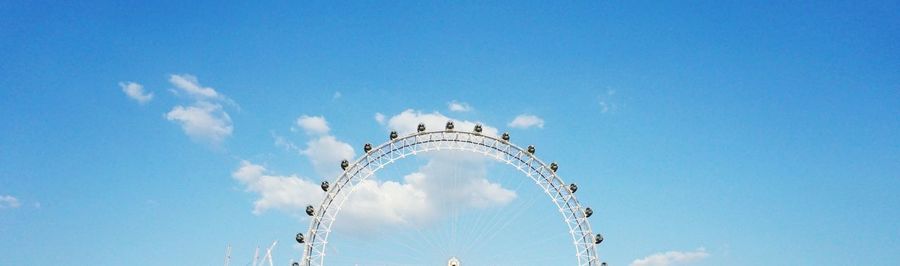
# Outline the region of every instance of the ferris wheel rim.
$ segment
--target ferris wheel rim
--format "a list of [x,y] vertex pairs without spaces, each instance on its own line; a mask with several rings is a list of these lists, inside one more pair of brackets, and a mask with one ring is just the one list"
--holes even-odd
[[[428,152],[443,150],[453,150],[471,152],[502,161],[523,173],[540,186],[556,205],[568,227],[576,250],[578,265],[600,265],[593,237],[592,227],[583,211],[585,210],[573,192],[569,190],[561,177],[534,154],[531,145],[527,151],[506,139],[498,138],[490,134],[452,130],[425,131],[420,129],[419,131],[401,137],[395,135],[395,131],[391,132],[392,137],[387,141],[365,152],[351,164],[341,164],[344,169],[334,182],[319,207],[311,216],[309,228],[307,232],[309,241],[305,242],[302,266],[324,265],[325,249],[332,226],[343,204],[356,189],[356,185],[372,176],[376,172],[400,159]],[[537,178],[531,175],[531,170],[547,180],[546,185],[553,189],[565,202],[566,208],[562,206],[548,188],[543,186]],[[504,152],[522,164],[515,166],[512,160],[503,160],[498,153],[503,151],[496,144],[507,146],[511,152]],[[392,157],[375,169],[368,169],[373,155],[378,155],[376,161],[386,156]],[[415,150],[420,146],[432,143],[454,143],[463,143],[458,146],[436,147]],[[489,150],[479,152],[474,149],[464,149],[464,145],[496,150],[497,156],[488,156]],[[440,135],[440,138],[419,142],[420,137]],[[492,141],[493,146],[488,146],[485,141],[477,142],[471,141],[473,137]],[[459,140],[460,134],[469,137],[468,141]],[[326,216],[328,208],[334,208],[334,213]],[[448,139],[446,134],[453,134],[457,139]],[[336,207],[332,206],[338,196],[344,196],[338,200]],[[395,148],[396,143],[403,143],[407,145]],[[356,184],[352,183],[353,179],[361,175]],[[323,231],[322,227],[324,218],[328,218]],[[529,172],[521,168],[525,165],[529,167]],[[396,153],[401,154],[396,159],[392,155]],[[350,190],[344,194],[339,194],[346,189]],[[350,184],[350,188],[345,188],[345,184]],[[413,143],[408,143],[410,139],[414,139]],[[369,170],[365,175],[362,170]],[[572,216],[567,215],[567,209]],[[315,260],[313,253],[317,253]],[[522,157],[529,159],[527,162]],[[512,152],[518,152],[513,156]],[[545,171],[550,175],[544,175]]]

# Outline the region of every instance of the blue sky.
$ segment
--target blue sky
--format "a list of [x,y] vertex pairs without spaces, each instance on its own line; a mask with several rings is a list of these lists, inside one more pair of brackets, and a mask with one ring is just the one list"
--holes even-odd
[[[636,1],[588,3],[299,3],[225,4],[218,2],[97,3],[0,3],[0,236],[0,265],[45,265],[65,263],[100,265],[219,265],[227,244],[233,245],[234,266],[249,262],[254,248],[278,239],[275,261],[283,265],[299,254],[291,244],[294,233],[306,230],[307,221],[294,210],[303,194],[284,202],[263,200],[268,190],[237,176],[238,171],[265,168],[272,180],[319,182],[330,172],[314,162],[331,153],[309,152],[316,143],[335,155],[359,155],[362,143],[383,141],[391,127],[407,124],[391,118],[438,116],[481,123],[511,133],[516,143],[538,145],[540,158],[561,162],[563,179],[580,183],[579,198],[597,211],[592,225],[607,238],[597,251],[612,265],[900,265],[900,119],[900,6],[897,2],[859,1],[741,3]],[[375,250],[399,243],[386,237],[410,232],[339,238],[368,244],[345,248],[343,252],[377,257]],[[377,182],[404,182],[403,177],[440,158],[434,156],[408,162]],[[487,171],[483,177],[507,189],[516,176],[489,162],[479,162]],[[497,198],[498,205],[469,212],[514,211],[518,203],[539,196],[524,188],[511,203]],[[537,211],[516,221],[508,234],[545,224]],[[329,129],[297,123],[303,116],[322,118]],[[538,117],[543,124],[512,124],[520,114]],[[132,98],[123,91],[130,81],[142,87]],[[451,102],[468,105],[468,111],[450,111]],[[443,249],[422,251],[442,256]]]

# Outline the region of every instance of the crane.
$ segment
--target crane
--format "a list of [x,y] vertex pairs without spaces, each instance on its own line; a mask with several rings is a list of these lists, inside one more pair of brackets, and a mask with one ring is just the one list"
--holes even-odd
[[226,250],[226,252],[224,260],[224,266],[229,266],[231,255],[231,246],[229,245],[227,245]]
[[262,259],[260,262],[260,264],[265,263],[266,260],[268,260],[269,264],[269,266],[273,266],[273,263],[272,252],[278,241],[276,240],[271,244],[269,248],[266,249],[266,254]]

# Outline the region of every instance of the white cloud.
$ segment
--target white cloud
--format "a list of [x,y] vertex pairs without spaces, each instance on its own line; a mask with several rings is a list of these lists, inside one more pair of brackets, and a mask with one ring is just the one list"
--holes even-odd
[[130,98],[136,101],[141,104],[144,104],[152,100],[154,96],[153,93],[145,93],[142,85],[134,82],[120,82],[119,85],[124,93]]
[[[445,152],[426,155],[429,160],[427,164],[421,167],[417,171],[404,176],[402,182],[371,179],[361,182],[344,209],[348,216],[360,219],[352,219],[359,228],[366,229],[378,228],[384,225],[406,225],[421,226],[445,217],[448,206],[458,206],[462,208],[486,208],[506,205],[517,197],[516,193],[486,179],[486,166],[483,160],[463,152]],[[358,221],[366,221],[363,225]]]
[[[379,228],[385,225],[403,225],[416,224],[426,221],[434,211],[426,193],[418,188],[408,183],[401,183],[393,181],[380,181],[372,179],[367,179],[358,184],[354,193],[344,206],[342,215],[348,219],[337,220],[341,227],[350,226],[356,230],[370,230]],[[354,221],[349,223],[340,221]]]
[[458,102],[454,100],[449,103],[448,104],[448,108],[450,111],[457,112],[466,112],[471,111],[471,106],[470,106],[466,103],[462,102]]
[[17,198],[10,195],[0,195],[0,209],[8,209],[19,208],[21,205],[20,201]]
[[[346,229],[361,231],[374,229],[384,225],[400,225],[423,219],[426,213],[434,212],[434,208],[426,204],[425,194],[421,191],[409,184],[402,184],[393,181],[381,182],[369,179],[359,183],[353,196],[353,200],[349,201],[342,209],[341,217],[338,221],[354,221],[341,226]],[[254,202],[253,213],[259,215],[271,209],[277,210],[300,217],[305,217],[305,206],[310,205],[318,207],[326,193],[320,189],[318,184],[295,175],[287,176],[271,175],[265,167],[246,161],[242,161],[240,167],[232,173],[232,177],[243,185],[247,191],[257,193],[258,197]]]
[[195,76],[188,74],[184,74],[180,75],[172,74],[169,79],[170,83],[172,84],[182,91],[193,97],[197,99],[213,99],[221,97],[213,88],[209,87],[204,87],[199,84],[198,80]]
[[509,126],[515,128],[527,128],[534,127],[543,128],[544,124],[544,120],[534,115],[522,114],[515,117],[508,125]]
[[[437,112],[429,113],[425,113],[408,109],[392,117],[387,122],[387,127],[391,130],[396,130],[400,135],[414,133],[419,123],[424,123],[429,130],[443,130],[447,121],[454,121],[454,127],[458,130],[472,130],[478,122],[463,120],[452,119]],[[483,125],[483,134],[492,136],[496,136],[498,131],[497,128]]]
[[336,100],[342,97],[342,93],[339,91],[335,91],[332,98],[334,100]]
[[196,140],[205,140],[215,144],[219,143],[232,134],[233,128],[231,119],[227,112],[223,110],[221,105],[204,101],[199,101],[189,106],[176,106],[170,111],[165,116],[167,120],[175,122],[179,124],[187,135]]
[[230,106],[237,106],[235,102],[209,87],[205,87],[200,84],[195,76],[188,74],[181,75],[170,75],[169,81],[176,87],[194,99],[193,103],[189,105],[178,105],[173,107],[169,112],[165,114],[165,119],[179,124],[185,133],[194,140],[203,141],[207,141],[213,144],[218,144],[231,135],[233,131],[232,121],[229,115],[223,108],[222,103],[226,103]]
[[493,183],[487,180],[487,159],[472,155],[468,152],[460,151],[443,151],[425,155],[429,160],[427,164],[421,167],[418,171],[406,176],[405,180],[414,186],[428,193],[434,202],[435,207],[453,203],[462,204],[466,207],[486,208],[505,205],[516,198],[516,192],[502,188],[499,184]]
[[385,121],[385,115],[381,113],[375,113],[374,118],[378,124],[384,125]]
[[254,203],[253,214],[260,214],[270,209],[277,209],[288,213],[295,214],[304,209],[309,204],[321,202],[324,195],[318,184],[308,181],[296,176],[283,176],[269,175],[264,167],[247,161],[242,161],[240,167],[232,173],[232,177],[244,185],[247,191],[258,193],[259,197]]
[[[362,232],[393,225],[411,225],[418,226],[429,223],[441,218],[446,214],[443,210],[446,206],[458,205],[471,208],[485,208],[505,205],[517,197],[516,192],[502,188],[499,184],[488,182],[484,177],[486,173],[483,162],[465,154],[435,154],[431,161],[416,172],[406,175],[402,182],[394,181],[383,181],[372,178],[360,182],[352,196],[342,208],[341,218],[337,221],[342,228]],[[254,214],[261,214],[270,209],[274,209],[290,214],[302,216],[306,205],[318,206],[324,195],[318,184],[295,175],[287,176],[271,175],[263,166],[243,161],[240,167],[232,173],[233,178],[245,186],[246,190],[258,194],[258,198],[254,201]],[[450,179],[446,174],[455,171],[457,179]]]
[[700,248],[695,251],[671,251],[653,254],[644,258],[635,260],[629,265],[634,266],[665,266],[674,265],[698,261],[709,256],[709,254],[702,248]]
[[[463,167],[459,167],[458,161],[434,158],[416,172],[404,176],[403,181],[380,181],[374,178],[360,182],[351,198],[347,202],[341,215],[348,215],[346,221],[355,221],[351,224],[344,224],[340,226],[350,226],[358,230],[372,230],[388,225],[402,225],[421,226],[445,217],[448,206],[456,206],[468,208],[485,208],[506,205],[517,197],[516,192],[502,188],[499,184],[488,182],[484,177],[483,165],[476,160]],[[454,180],[445,173],[463,170]],[[475,168],[466,168],[474,164]],[[454,157],[462,154],[449,156]]]
[[307,142],[307,148],[300,153],[308,157],[316,172],[324,177],[331,178],[338,175],[341,171],[340,162],[344,160],[352,161],[355,157],[355,153],[351,145],[338,140],[333,136],[329,135],[325,135]]
[[[334,136],[329,134],[330,130],[327,120],[322,116],[312,116],[302,115],[296,121],[296,125],[312,137],[306,144],[306,148],[300,148],[292,142],[280,136],[273,135],[275,139],[275,145],[283,148],[287,150],[295,150],[309,159],[315,171],[322,176],[330,178],[342,172],[339,166],[342,160],[353,160],[356,155],[352,146],[344,142],[338,140]],[[295,126],[290,129],[295,132]]]
[[301,127],[307,134],[314,135],[318,135],[327,134],[330,130],[327,121],[321,116],[311,116],[303,115],[298,118],[296,122],[297,126]]

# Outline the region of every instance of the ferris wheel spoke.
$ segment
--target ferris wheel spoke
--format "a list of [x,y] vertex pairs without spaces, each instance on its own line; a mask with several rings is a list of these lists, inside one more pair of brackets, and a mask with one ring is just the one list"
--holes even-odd
[[[487,227],[488,229],[485,234],[491,234],[485,238],[475,241],[471,248],[474,249],[479,248],[494,238],[500,232],[513,221],[517,220],[522,214],[533,206],[536,201],[536,197],[533,197],[524,203],[519,205],[519,207],[515,209],[515,213],[511,217],[506,214],[502,215],[508,217],[503,225],[497,227],[497,224],[493,224]],[[497,223],[503,222],[503,219],[497,219]]]

